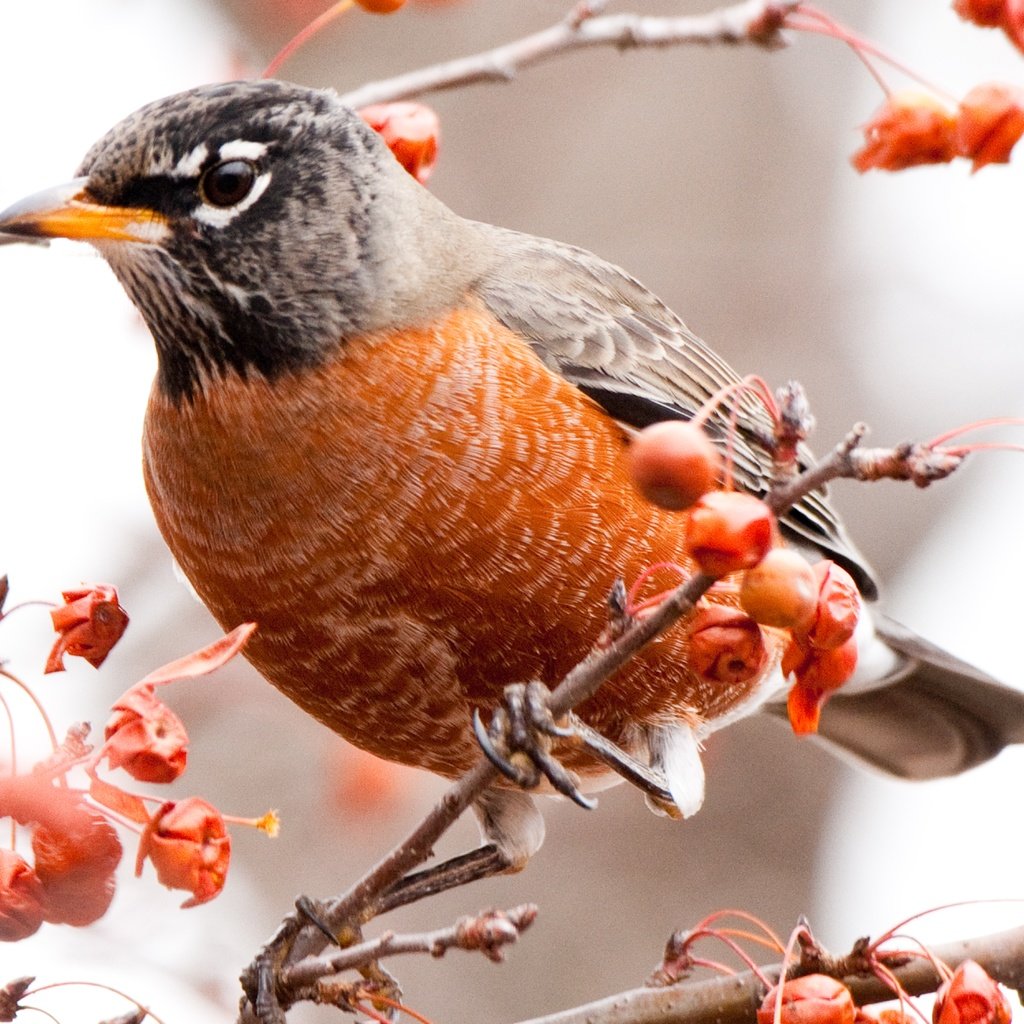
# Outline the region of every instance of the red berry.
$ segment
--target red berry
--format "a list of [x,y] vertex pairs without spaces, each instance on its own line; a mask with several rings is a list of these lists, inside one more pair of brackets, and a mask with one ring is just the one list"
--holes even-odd
[[676,420],[656,423],[644,429],[632,438],[628,451],[628,468],[634,484],[646,500],[665,509],[676,511],[689,508],[703,495],[717,486],[721,468],[721,456],[705,432],[691,423]]
[[961,101],[957,116],[956,136],[958,152],[973,161],[972,171],[976,171],[990,163],[1009,163],[1011,151],[1024,133],[1024,92],[1018,88],[998,83],[975,86]]
[[1012,1012],[1006,997],[997,984],[979,964],[972,960],[965,960],[957,966],[951,979],[939,989],[933,1008],[933,1024],[1010,1024]]
[[179,717],[156,697],[151,686],[133,686],[112,706],[113,713],[106,726],[103,753],[112,768],[122,767],[136,780],[154,783],[168,783],[179,777],[186,768],[188,737],[185,728]]
[[966,20],[985,27],[998,27],[1003,21],[1005,14],[1005,0],[953,0],[953,8],[957,15]]
[[98,812],[91,812],[85,820],[70,831],[62,832],[39,825],[33,832],[32,845],[36,870],[44,890],[45,921],[63,923],[80,926],[92,923],[106,912],[113,897],[115,885],[114,872],[121,858],[122,848],[115,830]]
[[955,135],[956,116],[942,101],[927,93],[908,91],[890,95],[863,129],[865,137],[865,144],[851,159],[853,166],[862,173],[872,168],[895,171],[922,164],[948,163],[957,155]]
[[35,933],[43,922],[43,888],[35,871],[22,857],[10,849],[0,848],[0,941],[18,941]]
[[425,104],[405,101],[374,104],[361,108],[357,112],[368,125],[379,134],[405,169],[422,184],[427,181],[437,161],[439,148],[440,126],[437,114]]
[[733,491],[711,491],[703,496],[691,509],[686,534],[686,549],[702,571],[712,576],[721,576],[730,572],[748,569],[760,562],[771,548],[774,537],[774,518],[766,503],[751,495]]
[[230,859],[231,842],[223,817],[215,807],[196,796],[177,801],[169,801],[162,805],[144,831],[140,841],[136,865],[136,875],[141,874],[144,859],[149,858],[155,867],[158,879],[165,886],[191,892],[193,896],[181,905],[186,908],[209,901],[219,894],[224,886]]
[[371,13],[384,14],[392,13],[404,6],[405,0],[356,0],[357,4],[365,10]]
[[[840,982],[826,975],[810,974],[784,982],[782,991],[781,1024],[853,1024],[856,1013],[856,1008],[850,991]],[[778,1000],[778,985],[768,992],[757,1011],[757,1024],[772,1024],[775,1018],[776,1004]]]
[[794,638],[784,652],[781,668],[784,675],[794,675],[796,682],[790,691],[787,706],[789,721],[794,732],[799,735],[814,733],[817,729],[821,709],[831,693],[843,685],[855,672],[857,661],[857,640],[852,637],[838,648],[822,649],[804,646]]
[[706,605],[698,608],[690,621],[687,663],[691,671],[705,680],[722,683],[741,683],[758,676],[765,664],[767,656],[762,632],[756,622],[738,609],[720,605]]
[[1004,32],[1011,42],[1020,50],[1024,50],[1024,0],[1004,0],[1004,13],[1001,25]]
[[805,646],[809,645],[821,649],[829,649],[842,646],[853,636],[858,623],[861,605],[860,593],[854,580],[846,570],[830,560],[823,560],[812,566],[818,585],[817,605],[813,620],[805,626],[794,630],[794,634]]

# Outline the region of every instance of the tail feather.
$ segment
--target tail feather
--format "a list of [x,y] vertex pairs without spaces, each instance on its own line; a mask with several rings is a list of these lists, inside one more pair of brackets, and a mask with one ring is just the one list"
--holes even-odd
[[874,615],[876,635],[900,656],[898,668],[879,688],[852,694],[838,693],[824,706],[818,736],[844,753],[896,777],[923,780],[958,774],[989,760],[1007,745],[1024,742],[1024,693],[1007,686],[935,646],[894,621]]

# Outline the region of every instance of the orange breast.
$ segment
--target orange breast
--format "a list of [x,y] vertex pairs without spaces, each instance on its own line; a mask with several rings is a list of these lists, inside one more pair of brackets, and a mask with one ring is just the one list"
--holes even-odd
[[[321,369],[274,380],[231,378],[213,383],[192,403],[176,407],[155,390],[146,416],[145,476],[158,523],[177,561],[223,627],[259,622],[247,655],[274,685],[338,733],[381,756],[451,775],[477,757],[468,724],[473,706],[492,707],[506,684],[538,678],[552,684],[588,651],[604,626],[606,595],[617,576],[630,581],[652,562],[681,559],[678,516],[651,508],[634,493],[624,469],[622,432],[588,398],[542,365],[523,341],[481,308],[466,308],[428,329],[370,336],[349,342]],[[748,688],[711,687],[686,672],[683,631],[658,641],[584,707],[585,717],[612,739],[629,740],[631,725],[672,717],[717,717],[745,699]]]

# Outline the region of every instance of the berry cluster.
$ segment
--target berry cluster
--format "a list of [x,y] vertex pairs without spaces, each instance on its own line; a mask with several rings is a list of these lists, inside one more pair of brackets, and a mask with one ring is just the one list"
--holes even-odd
[[[640,493],[656,506],[683,513],[681,549],[701,573],[719,579],[712,594],[720,600],[700,603],[688,620],[688,668],[706,681],[734,685],[760,677],[772,665],[764,630],[784,631],[783,672],[795,679],[788,700],[789,721],[797,734],[815,732],[824,700],[852,676],[857,658],[855,635],[861,600],[854,580],[837,564],[826,559],[812,566],[794,550],[783,547],[775,515],[762,499],[718,484],[725,474],[722,456],[698,422],[666,421],[639,431],[629,446],[629,471]],[[636,595],[647,577],[646,573],[629,594],[632,613],[643,612],[652,602],[637,603]]]
[[[702,948],[710,942],[723,946],[746,967],[764,992],[756,1013],[757,1024],[917,1024],[928,1021],[924,1011],[906,989],[899,970],[924,960],[937,978],[938,988],[932,1010],[932,1024],[1010,1024],[1012,1013],[1006,993],[977,961],[957,957],[954,969],[941,956],[904,930],[913,920],[944,908],[934,908],[906,919],[877,938],[858,938],[847,955],[832,955],[820,945],[805,919],[798,924],[786,942],[758,917],[739,910],[724,909],[713,912],[688,930],[675,932],[667,942],[663,959],[647,982],[650,987],[674,986],[700,967],[735,977],[735,972],[717,958],[708,956]],[[856,1002],[860,982],[880,982],[899,1008],[883,1008],[876,1016]],[[750,956],[749,944],[781,954],[784,983],[778,983]],[[862,1000],[878,1001],[877,985],[871,984],[859,993]],[[921,973],[912,971],[918,985]]]
[[[857,1007],[850,991],[842,982],[824,974],[807,974],[785,982],[780,991],[776,985],[765,996],[757,1012],[757,1024],[868,1024],[876,1019]],[[946,969],[946,978],[938,991],[932,1012],[932,1024],[1011,1024],[1012,1012],[1008,999],[997,984],[979,964],[972,960],[964,960],[951,972]],[[922,1018],[900,1011],[883,1011],[882,1020],[889,1024],[906,1024]]]
[[1024,91],[1006,84],[990,83],[974,87],[954,109],[932,94],[917,90],[892,93],[864,127],[865,145],[850,159],[860,173],[870,169],[896,171],[917,165],[947,163],[958,157],[971,159],[973,172],[991,163],[1008,163],[1013,148],[1024,133]]
[[[216,897],[224,886],[232,845],[225,822],[247,823],[274,835],[277,818],[271,813],[258,820],[228,818],[201,797],[171,800],[132,793],[98,776],[102,762],[144,783],[167,783],[179,778],[186,768],[188,735],[179,717],[155,694],[158,686],[204,675],[223,665],[243,647],[254,627],[246,624],[209,646],[156,670],[128,689],[114,704],[98,749],[88,744],[88,725],[75,726],[46,760],[27,772],[0,777],[0,814],[29,831],[32,863],[13,848],[0,849],[0,941],[18,941],[36,932],[43,922],[84,926],[104,916],[115,893],[115,873],[124,852],[114,822],[139,832],[136,875],[148,859],[162,884],[191,893],[184,906],[193,906]],[[63,671],[63,657],[77,655],[98,668],[129,624],[114,587],[102,585],[63,592],[64,602],[50,612],[58,637],[46,664],[46,672]],[[3,610],[7,581],[0,579],[0,622],[16,609]],[[4,668],[0,674],[33,696],[27,686]],[[72,785],[71,771],[79,770],[87,780],[85,786]]]

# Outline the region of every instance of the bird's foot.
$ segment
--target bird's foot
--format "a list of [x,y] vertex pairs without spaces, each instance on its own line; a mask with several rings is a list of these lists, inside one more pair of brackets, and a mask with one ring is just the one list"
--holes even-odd
[[506,687],[503,705],[496,709],[489,724],[485,727],[478,711],[474,713],[473,726],[478,741],[485,755],[505,776],[524,789],[536,788],[544,778],[558,791],[586,809],[593,809],[597,804],[580,791],[577,777],[566,769],[549,751],[554,739],[574,739],[578,736],[576,728],[559,725],[546,703],[549,691],[543,683],[535,681]]
[[579,719],[575,714],[569,713],[569,722],[579,742],[601,761],[632,785],[644,793],[650,803],[659,811],[671,817],[678,818],[682,816],[668,787],[664,774],[657,768],[639,761],[622,748]]

